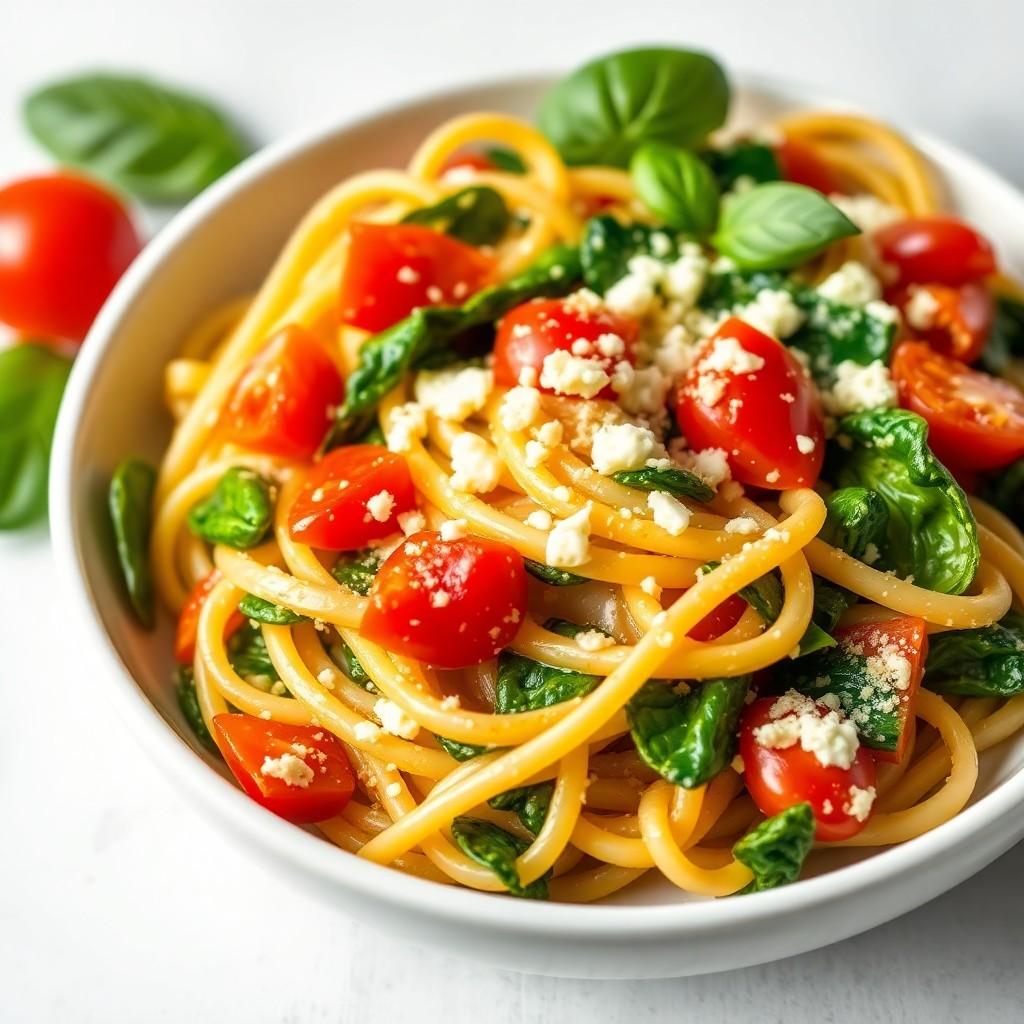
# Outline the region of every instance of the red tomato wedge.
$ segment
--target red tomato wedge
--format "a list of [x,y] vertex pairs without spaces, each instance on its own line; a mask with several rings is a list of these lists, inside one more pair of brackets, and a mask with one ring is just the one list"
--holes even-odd
[[367,331],[379,332],[401,320],[417,307],[459,304],[490,281],[495,271],[495,261],[480,250],[427,227],[410,224],[377,224],[356,222],[350,228],[350,246],[340,286],[340,315],[343,322]]
[[868,658],[902,657],[910,664],[906,688],[898,691],[900,730],[899,744],[896,752],[873,749],[875,760],[899,763],[906,754],[914,734],[914,702],[923,674],[928,645],[926,621],[918,617],[905,616],[879,622],[864,623],[840,628],[834,631],[834,637],[842,648]]
[[[638,334],[638,324],[631,319],[617,315],[601,307],[593,309],[562,299],[530,301],[511,310],[499,323],[494,350],[494,371],[496,384],[511,387],[519,383],[524,370],[540,384],[545,357],[556,351],[564,351],[586,360],[610,376],[619,361],[633,362],[632,348]],[[615,399],[616,394],[609,383],[592,397]],[[540,385],[540,389],[549,393],[571,393]]]
[[800,364],[784,345],[734,316],[724,322],[692,364],[677,397],[677,421],[692,449],[718,448],[726,450],[733,477],[746,484],[774,490],[813,485],[820,474],[825,448],[824,421],[818,392]]
[[369,542],[397,532],[397,516],[415,508],[415,489],[405,458],[377,445],[354,445],[331,450],[309,471],[305,485],[289,511],[289,528],[293,539],[313,547],[336,551],[356,550],[365,547]]
[[360,631],[365,637],[403,655],[446,669],[477,665],[497,655],[513,639],[522,621],[527,607],[527,580],[523,559],[515,549],[502,543],[468,536],[454,540],[444,540],[436,533],[425,531],[412,535],[383,563],[374,580]]
[[972,470],[989,470],[1004,466],[1024,455],[1024,393],[1009,382],[974,369],[935,351],[925,342],[907,341],[900,344],[893,357],[892,372],[902,406],[922,416],[929,424],[928,444],[939,459],[954,466],[963,465]]
[[299,460],[309,460],[326,437],[335,409],[343,399],[344,385],[337,367],[322,344],[304,328],[292,324],[274,335],[243,371],[226,404],[222,419],[222,427],[228,440],[248,448]]
[[25,178],[0,189],[0,319],[13,328],[31,335],[81,341],[116,282],[141,249],[141,242],[127,211],[114,195],[81,175],[59,173]]
[[692,627],[687,635],[691,639],[703,642],[717,639],[731,629],[737,624],[747,608],[747,602],[738,595],[731,595]]
[[[196,583],[178,618],[174,646],[174,657],[180,664],[191,665],[194,661],[199,618],[206,598],[223,577],[219,569],[215,569]],[[244,614],[235,610],[225,624],[224,635],[225,640],[240,628],[245,622]]]
[[[821,841],[837,841],[849,838],[861,831],[867,819],[860,820],[855,812],[858,808],[858,791],[869,791],[875,786],[876,770],[872,752],[863,746],[859,746],[848,768],[838,764],[823,765],[814,751],[804,749],[798,741],[787,747],[763,745],[758,730],[786,716],[772,713],[779,698],[767,697],[754,701],[744,713],[740,726],[739,749],[743,764],[745,785],[756,805],[767,816],[775,815],[796,804],[806,802],[810,804],[816,820],[815,837]],[[830,710],[824,706],[816,703],[811,713],[824,718]]]
[[932,284],[901,287],[887,294],[887,301],[900,308],[909,329],[939,352],[967,363],[972,363],[981,355],[990,333],[995,315],[995,303],[990,291],[983,283],[969,282],[959,286]]
[[241,714],[220,714],[213,718],[214,737],[230,769],[244,791],[260,805],[291,822],[301,824],[323,821],[338,815],[347,805],[355,788],[355,775],[341,743],[324,728],[292,725]]
[[978,280],[994,272],[996,265],[993,249],[985,237],[957,218],[947,215],[938,214],[907,218],[875,230],[873,238],[881,260],[895,268],[900,283],[931,283],[957,285]]
[[787,181],[807,186],[827,195],[842,192],[837,175],[830,165],[818,155],[812,146],[791,138],[785,138],[783,142],[773,148],[779,165],[782,178]]

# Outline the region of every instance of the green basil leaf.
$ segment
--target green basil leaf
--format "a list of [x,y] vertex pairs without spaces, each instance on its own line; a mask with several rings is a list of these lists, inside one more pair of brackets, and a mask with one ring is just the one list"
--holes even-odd
[[820,535],[826,542],[841,549],[854,558],[862,560],[872,546],[876,551],[884,544],[888,526],[889,510],[885,500],[873,490],[858,486],[835,489],[826,499],[827,517]]
[[500,194],[490,186],[471,186],[450,195],[436,204],[412,211],[403,218],[401,222],[425,225],[472,245],[493,245],[500,240],[508,228],[511,216]]
[[474,861],[492,870],[511,895],[533,899],[546,899],[548,895],[547,874],[526,886],[522,886],[515,860],[530,846],[525,841],[490,822],[472,817],[461,816],[454,819],[451,826],[451,834],[457,846]]
[[127,459],[118,466],[112,477],[108,494],[108,507],[115,539],[118,560],[131,604],[140,622],[149,629],[154,623],[154,591],[149,555],[153,496],[156,484],[156,470],[140,459]]
[[671,227],[703,239],[712,232],[717,221],[720,196],[718,185],[710,168],[700,157],[680,147],[658,142],[647,142],[634,153],[630,163],[630,172],[637,195],[654,214]]
[[935,634],[930,639],[924,683],[927,688],[936,692],[961,696],[1007,698],[1024,692],[1024,617],[1011,612],[1000,623],[976,629],[956,630]]
[[716,177],[721,191],[725,192],[733,189],[740,180],[757,183],[781,180],[782,176],[778,160],[773,149],[769,146],[762,143],[747,141],[741,141],[720,149],[710,149],[703,151],[701,155]]
[[267,690],[280,679],[267,650],[262,630],[246,623],[232,635],[227,644],[228,659],[237,674],[251,683]]
[[889,409],[855,413],[840,420],[830,466],[838,487],[860,486],[876,491],[888,507],[888,523],[876,565],[905,578],[911,575],[918,586],[948,594],[962,594],[973,581],[980,559],[978,532],[966,495],[945,467],[936,459],[927,445],[928,425],[920,416],[902,409]]
[[[509,714],[549,707],[555,704],[586,695],[600,682],[600,677],[544,664],[506,650],[499,657],[495,696],[495,713]],[[549,622],[545,627],[562,635],[575,636],[565,632],[562,624]],[[571,626],[577,631],[588,627]]]
[[463,762],[487,752],[488,748],[484,746],[462,743],[436,734],[437,740],[442,749],[457,761]]
[[515,812],[524,826],[535,836],[540,832],[546,818],[554,788],[553,782],[547,782],[513,789],[497,795],[488,801],[489,806],[497,810],[509,810]]
[[382,562],[379,552],[371,547],[354,553],[337,562],[331,571],[334,578],[360,596],[367,596]]
[[42,345],[21,342],[0,351],[0,530],[13,529],[26,525],[46,514],[47,505],[47,484],[52,438],[58,410],[71,365],[70,361]]
[[708,680],[695,684],[687,694],[680,693],[673,684],[655,680],[649,680],[627,704],[626,715],[637,751],[646,764],[668,781],[685,788],[696,788],[718,775],[730,761],[735,746],[737,726],[751,682],[750,675],[732,678]]
[[59,162],[80,167],[147,202],[174,203],[190,199],[242,160],[249,149],[219,111],[202,99],[142,78],[107,74],[88,74],[58,81],[34,91],[24,103],[24,118],[31,134]]
[[271,602],[252,594],[246,594],[239,603],[238,607],[240,612],[250,620],[273,625],[289,625],[309,620],[308,618],[285,607]]
[[219,749],[208,729],[201,712],[192,669],[181,665],[177,671],[176,694],[178,704],[186,723],[202,745],[212,753],[220,755]]
[[678,467],[663,468],[643,467],[638,469],[620,471],[612,474],[612,479],[623,485],[646,491],[663,491],[677,496],[690,498],[702,502],[708,502],[714,498],[715,492],[707,483],[694,473]]
[[730,197],[723,205],[717,231],[711,240],[716,249],[743,268],[768,270],[792,267],[809,259],[835,240],[858,234],[859,230],[843,213],[816,190],[790,182],[770,182],[757,185],[745,192]]
[[515,150],[502,146],[492,146],[484,149],[484,154],[498,170],[515,174],[526,174],[527,166]]
[[271,525],[272,513],[269,484],[255,471],[242,467],[233,467],[223,475],[210,495],[193,506],[188,515],[188,525],[191,532],[211,544],[223,544],[239,550],[246,550],[259,544],[264,538]]
[[729,85],[720,65],[704,53],[665,48],[644,48],[615,53],[588,63],[555,86],[543,100],[538,116],[539,126],[569,164],[600,164],[625,167],[638,146],[647,141],[658,141],[683,146],[696,145],[725,122],[730,98]]
[[588,582],[587,578],[576,575],[566,570],[553,567],[525,558],[525,567],[527,572],[546,584],[554,586],[574,586]]
[[331,645],[328,652],[335,664],[339,666],[347,677],[367,692],[374,693],[378,692],[374,683],[349,645],[343,640],[339,640]]
[[762,822],[733,846],[733,853],[736,859],[747,866],[754,873],[754,879],[741,891],[745,893],[761,891],[790,883],[798,878],[804,862],[813,845],[816,824],[810,803],[802,803],[789,807],[784,811]]
[[580,246],[580,257],[584,282],[587,287],[602,295],[629,272],[629,261],[638,256],[648,256],[669,263],[679,258],[685,237],[667,229],[638,224],[625,225],[609,215],[601,215],[590,219],[585,226],[583,239]]

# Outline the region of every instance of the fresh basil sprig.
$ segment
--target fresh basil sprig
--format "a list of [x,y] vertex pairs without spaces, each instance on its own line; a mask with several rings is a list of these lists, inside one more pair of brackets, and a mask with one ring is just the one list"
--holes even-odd
[[87,74],[60,80],[34,91],[24,103],[24,116],[29,131],[42,146],[60,162],[81,167],[142,200],[159,203],[172,203],[190,199],[242,160],[248,153],[247,145],[219,111],[201,99],[143,78],[106,74]]
[[268,483],[255,471],[242,467],[232,467],[219,480],[212,494],[192,507],[188,515],[188,526],[192,533],[212,544],[223,544],[239,550],[245,550],[260,544],[270,527],[272,510]]
[[634,153],[630,163],[630,174],[638,196],[648,208],[664,222],[674,228],[700,238],[708,236],[713,230],[717,221],[720,197],[719,188],[712,170],[700,157],[681,147],[659,142],[647,142]]
[[806,261],[836,240],[858,234],[859,230],[843,213],[816,190],[790,182],[767,182],[731,197],[723,204],[718,228],[711,240],[717,250],[745,269],[785,269]]
[[507,230],[511,218],[504,200],[496,190],[487,186],[472,186],[449,195],[434,205],[413,210],[403,218],[403,222],[424,225],[472,245],[491,245],[499,241]]
[[730,96],[728,81],[719,63],[703,53],[667,48],[646,48],[619,52],[591,61],[557,84],[545,97],[538,115],[539,126],[569,164],[601,164],[626,167],[634,151],[644,142],[657,141],[683,146],[696,145],[725,122]]
[[151,527],[151,510],[156,481],[156,470],[141,459],[126,459],[118,466],[112,477],[108,495],[109,509],[119,563],[131,603],[141,623],[148,628],[154,624],[154,596],[152,574],[149,559],[149,542]]
[[21,527],[44,515],[47,507],[47,481],[51,443],[59,405],[71,366],[70,361],[41,345],[22,343],[0,351],[0,530]]

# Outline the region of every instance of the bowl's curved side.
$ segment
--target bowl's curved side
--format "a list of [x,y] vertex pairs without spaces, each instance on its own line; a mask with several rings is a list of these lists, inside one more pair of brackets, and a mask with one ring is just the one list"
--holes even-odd
[[[990,792],[954,820],[919,839],[794,886],[737,900],[694,903],[666,885],[628,890],[609,905],[580,907],[507,900],[427,883],[340,853],[334,847],[263,812],[224,778],[193,744],[173,701],[167,625],[154,635],[139,632],[124,604],[110,552],[104,497],[110,471],[129,450],[156,460],[168,439],[160,407],[162,369],[190,322],[216,302],[246,291],[263,275],[291,228],[316,197],[342,177],[369,166],[402,164],[429,125],[467,109],[501,109],[528,115],[550,79],[546,75],[453,90],[344,125],[334,125],[270,147],[221,180],[183,211],[151,243],[115,290],[95,325],[73,371],[58,422],[51,473],[52,534],[72,623],[81,633],[83,650],[93,651],[129,728],[166,772],[184,785],[200,807],[277,867],[367,921],[424,941],[442,941],[464,954],[505,968],[593,978],[678,976],[732,968],[798,953],[854,934],[913,908],[968,877],[1024,836],[1024,776],[1006,777],[1024,761],[1024,742],[987,768]],[[1024,199],[997,176],[950,146],[919,136],[924,152],[946,170],[954,203],[998,236],[1024,221]],[[758,78],[739,98],[741,119],[823,99],[801,88]],[[1011,265],[1024,266],[1024,230],[1003,254]]]

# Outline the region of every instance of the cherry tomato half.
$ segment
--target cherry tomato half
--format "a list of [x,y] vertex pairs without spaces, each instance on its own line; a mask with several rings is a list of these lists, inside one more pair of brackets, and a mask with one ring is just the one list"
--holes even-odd
[[411,224],[380,224],[355,222],[351,225],[349,250],[340,286],[340,315],[343,322],[368,331],[379,332],[407,316],[414,308],[442,304],[459,304],[489,281],[494,272],[495,261],[478,249],[427,227]]
[[[518,384],[523,369],[534,370],[539,388],[549,393],[558,393],[553,388],[540,385],[545,357],[560,349],[586,359],[610,376],[619,361],[633,362],[632,349],[638,330],[636,322],[602,308],[592,310],[562,299],[530,301],[511,310],[499,323],[494,350],[494,371],[496,384],[510,387]],[[609,383],[592,397],[614,399],[617,395]]]
[[900,309],[909,328],[938,351],[966,363],[972,363],[981,355],[990,333],[995,315],[995,303],[990,291],[984,283],[969,282],[959,286],[931,284],[904,286],[887,294],[887,301]]
[[301,726],[260,719],[249,715],[224,713],[213,717],[214,736],[227,764],[244,791],[260,805],[291,822],[301,824],[323,821],[338,815],[347,806],[355,787],[355,776],[341,743],[330,733],[320,727]]
[[892,372],[902,406],[922,416],[929,424],[928,445],[939,459],[954,466],[964,465],[976,471],[1002,467],[1024,455],[1024,393],[1007,381],[973,369],[958,361],[942,355],[923,342],[907,341],[899,345],[893,358]]
[[375,577],[360,630],[365,637],[401,654],[441,667],[458,668],[479,664],[498,654],[513,639],[523,619],[527,604],[527,579],[522,556],[504,543],[469,536],[454,540],[442,540],[437,533],[422,531],[405,540],[383,564]]
[[[874,787],[876,775],[874,758],[866,747],[859,746],[849,767],[822,764],[814,752],[803,749],[799,742],[785,748],[764,746],[757,738],[757,729],[774,721],[772,711],[778,698],[766,697],[754,701],[746,710],[741,721],[739,747],[744,769],[744,782],[754,802],[765,815],[772,816],[796,804],[809,802],[816,820],[815,838],[822,841],[837,841],[849,838],[861,831],[865,823],[854,814],[855,806],[851,803],[857,794],[850,789],[868,790]],[[814,713],[824,718],[829,709],[817,703]]]
[[[219,569],[215,569],[196,583],[179,615],[174,644],[174,657],[180,664],[191,665],[195,657],[198,624],[202,608],[209,594],[223,577]],[[245,616],[237,610],[227,620],[224,630],[225,641],[245,623]]]
[[781,343],[735,317],[724,322],[691,365],[677,398],[677,420],[692,449],[721,448],[727,452],[733,477],[746,484],[775,490],[814,485],[821,470],[825,445],[823,416],[818,392],[798,361]]
[[995,272],[996,264],[993,250],[987,239],[962,221],[952,216],[936,214],[903,219],[874,231],[874,241],[881,259],[896,269],[900,283],[933,283],[955,285],[977,280]]
[[355,550],[397,531],[397,516],[415,508],[415,489],[405,458],[378,445],[353,445],[332,450],[313,466],[289,513],[289,528],[293,539],[313,547],[337,551]]
[[811,145],[786,137],[782,143],[773,147],[783,180],[807,186],[827,195],[842,191],[836,174],[828,163],[819,156]]
[[243,372],[226,404],[222,420],[224,431],[229,440],[245,447],[290,458],[305,460],[311,458],[324,440],[335,408],[344,396],[344,385],[336,365],[318,339],[302,327],[291,325],[278,332],[251,361]]
[[61,173],[25,178],[0,189],[0,320],[23,333],[81,342],[116,282],[142,248],[129,214],[114,195],[80,175]]

